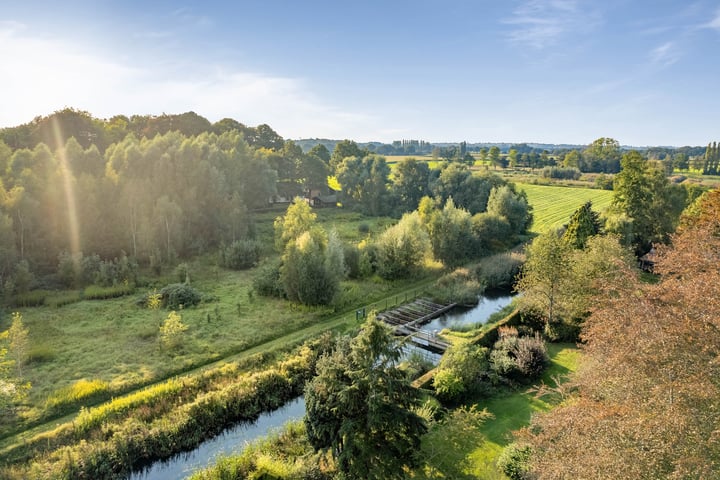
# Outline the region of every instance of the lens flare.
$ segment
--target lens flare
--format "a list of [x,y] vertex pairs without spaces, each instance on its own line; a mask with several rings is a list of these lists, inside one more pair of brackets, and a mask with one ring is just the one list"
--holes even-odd
[[[59,123],[54,116],[52,119],[52,126],[55,142],[58,147],[56,152],[56,156],[59,162],[60,173],[62,178],[67,208],[67,214],[69,241],[71,252],[75,261],[79,261],[79,256],[74,254],[81,252],[80,241],[80,234],[72,172],[69,164]],[[80,266],[76,264],[76,269]]]

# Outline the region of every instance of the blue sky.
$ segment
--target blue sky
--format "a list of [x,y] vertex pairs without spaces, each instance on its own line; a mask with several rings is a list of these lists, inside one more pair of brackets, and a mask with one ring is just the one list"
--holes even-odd
[[349,138],[361,141],[413,138],[430,141],[586,143],[605,135],[628,145],[703,145],[720,138],[720,0],[681,1],[581,0],[433,1],[342,1],[253,0],[190,2],[88,1],[45,2],[29,0],[0,8],[0,127],[16,125],[67,106],[86,110],[102,119],[117,114],[155,114],[194,111],[213,121],[229,116],[248,125],[269,124],[285,138]]

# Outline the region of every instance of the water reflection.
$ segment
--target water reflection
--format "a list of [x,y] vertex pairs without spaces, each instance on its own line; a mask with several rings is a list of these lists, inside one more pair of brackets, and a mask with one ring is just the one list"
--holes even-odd
[[450,328],[456,326],[479,323],[485,322],[492,314],[501,310],[512,302],[513,296],[505,292],[493,294],[487,292],[481,296],[478,305],[469,309],[455,309],[420,327],[424,331],[432,332],[436,331],[438,332],[445,328]]
[[186,478],[197,470],[214,464],[219,456],[224,456],[239,453],[247,443],[266,435],[272,430],[280,427],[289,421],[298,420],[304,416],[305,410],[304,398],[300,397],[271,412],[263,414],[253,423],[244,422],[226,430],[219,435],[204,442],[192,451],[178,454],[166,460],[155,462],[143,471],[134,473],[130,476],[130,480],[161,480]]

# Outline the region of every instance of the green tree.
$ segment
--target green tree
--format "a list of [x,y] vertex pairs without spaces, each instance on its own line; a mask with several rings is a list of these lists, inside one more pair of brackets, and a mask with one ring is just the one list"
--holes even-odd
[[351,157],[362,158],[369,154],[366,150],[360,149],[356,142],[346,139],[337,143],[330,157],[330,167],[334,172],[340,164],[347,158]]
[[403,213],[415,210],[418,206],[421,199],[425,196],[430,194],[430,168],[426,162],[421,162],[413,158],[409,158],[398,163],[393,174],[393,179],[392,190],[397,198],[400,209]]
[[515,149],[510,149],[508,153],[508,165],[512,168],[516,168],[518,165],[518,151]]
[[321,143],[319,143],[314,146],[308,151],[308,155],[315,156],[319,158],[328,165],[330,164],[331,154],[325,145]]
[[567,168],[580,168],[580,153],[576,150],[571,150],[565,154],[563,162],[563,166]]
[[23,326],[20,314],[14,314],[11,329],[0,333],[0,413],[4,413],[13,407],[26,396],[31,387],[30,382],[23,382],[19,374],[22,372],[22,364],[27,361],[27,329]]
[[451,163],[442,168],[437,179],[432,183],[431,188],[433,195],[443,204],[451,197],[457,207],[466,209],[473,215],[487,210],[488,198],[493,187],[500,186],[507,183],[500,176],[492,174],[480,175],[473,175],[466,165],[455,163]]
[[434,210],[425,223],[429,234],[434,256],[448,267],[454,267],[464,264],[474,255],[476,243],[472,228],[471,215],[465,210],[455,206],[451,197],[445,204],[442,210]]
[[7,332],[8,342],[8,356],[13,362],[18,378],[22,378],[23,368],[29,357],[29,331],[24,325],[21,314],[15,311],[12,315],[12,324]]
[[294,241],[305,232],[314,228],[316,224],[317,214],[312,211],[312,209],[306,201],[298,197],[294,201],[288,208],[284,216],[278,217],[274,220],[275,246],[278,251],[282,252],[289,243]]
[[583,171],[614,173],[620,171],[621,152],[619,142],[614,139],[606,137],[602,137],[597,139],[590,144],[587,149],[583,151],[581,159],[580,168]]
[[352,206],[369,215],[376,216],[387,213],[391,209],[388,185],[390,170],[384,157],[374,156],[364,157],[347,157],[337,166],[336,171],[337,180],[341,184],[343,203]]
[[169,351],[175,350],[182,345],[184,334],[188,329],[188,326],[182,322],[182,317],[174,311],[171,311],[163,322],[160,327],[159,334],[160,343],[163,348]]
[[505,218],[508,222],[511,228],[512,233],[516,235],[525,233],[532,223],[533,219],[530,206],[529,206],[525,192],[516,193],[512,185],[502,185],[492,189],[488,198],[487,207],[487,213]]
[[669,182],[662,171],[655,168],[651,168],[646,159],[637,151],[630,151],[622,157],[622,170],[615,176],[614,193],[612,202],[613,214],[624,214],[630,222],[631,238],[625,238],[626,242],[632,244],[638,257],[649,251],[653,242],[665,242],[672,231],[677,220],[677,208],[670,200],[670,187]]
[[601,231],[601,224],[598,213],[592,210],[592,202],[588,201],[582,206],[576,210],[570,218],[563,236],[564,240],[571,244],[575,249],[583,249],[589,237],[599,234]]
[[528,257],[515,289],[523,293],[520,299],[523,308],[534,311],[544,318],[549,328],[553,328],[555,323],[560,321],[558,317],[567,316],[570,301],[571,289],[571,279],[568,274],[571,270],[571,248],[569,244],[563,241],[557,233],[551,231],[537,237],[527,248]]
[[500,150],[498,146],[494,146],[489,149],[488,158],[490,162],[495,168],[500,167],[504,169],[505,165],[500,155]]
[[325,240],[319,231],[313,232],[306,231],[295,240],[286,246],[280,271],[280,281],[288,299],[307,305],[326,305],[331,303],[338,290],[340,281],[344,272],[343,253],[336,234],[331,234],[331,241]]
[[414,464],[421,437],[426,431],[425,422],[410,409],[418,404],[419,394],[409,383],[402,371],[396,368],[402,352],[387,328],[372,317],[363,326],[357,338],[339,340],[333,353],[320,359],[317,366],[317,376],[308,383],[305,389],[306,411],[305,424],[311,444],[317,449],[329,450],[337,462],[339,471],[348,478],[381,479],[405,479],[405,469]]
[[388,228],[380,235],[375,244],[378,274],[383,278],[390,279],[406,278],[417,271],[423,263],[431,248],[429,239],[417,212],[405,214],[397,224]]

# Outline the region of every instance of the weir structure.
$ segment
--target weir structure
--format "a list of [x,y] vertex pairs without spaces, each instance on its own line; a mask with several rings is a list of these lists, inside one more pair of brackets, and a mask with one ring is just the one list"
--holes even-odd
[[421,330],[419,326],[439,316],[453,308],[457,304],[437,304],[426,298],[418,298],[414,301],[377,314],[376,318],[391,326],[396,335],[405,337],[412,343],[422,348],[438,353],[443,353],[450,345],[434,333]]

